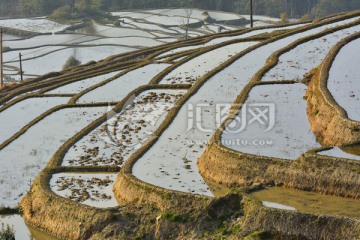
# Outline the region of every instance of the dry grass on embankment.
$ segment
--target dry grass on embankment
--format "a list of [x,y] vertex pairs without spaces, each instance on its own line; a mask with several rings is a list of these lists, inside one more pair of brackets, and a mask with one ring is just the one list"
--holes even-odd
[[245,196],[242,202],[246,218],[242,223],[242,231],[248,233],[261,231],[262,230],[271,233],[277,233],[276,237],[266,239],[317,239],[360,239],[360,221],[351,219],[333,216],[321,216],[291,211],[267,208],[259,205],[252,199]]
[[7,89],[10,89],[17,85],[17,83],[4,83],[3,86],[0,86],[0,92]]
[[207,147],[204,153],[199,159],[198,164],[199,170],[203,177],[212,181],[229,186],[251,186],[255,184],[262,183],[274,185],[283,185],[287,187],[345,197],[360,199],[360,161],[341,159],[317,155],[311,152],[303,154],[299,159],[293,161],[285,160],[242,153],[229,149],[216,143],[216,141],[212,141]]
[[360,122],[354,121],[349,119],[345,111],[334,99],[327,87],[327,83],[329,76],[329,72],[334,60],[341,49],[343,47],[348,43],[360,37],[359,32],[346,38],[341,41],[331,49],[323,63],[316,69],[312,73],[311,80],[306,95],[308,106],[307,112],[311,127],[317,138],[323,145],[332,146],[345,146],[360,142]]
[[49,180],[45,175],[46,171],[41,173],[32,185],[31,193],[26,195],[26,197],[21,201],[20,205],[23,212],[23,216],[27,223],[34,227],[44,230],[61,239],[88,239],[93,233],[101,231],[106,225],[112,221],[114,217],[110,211],[97,209],[77,204],[67,199],[62,198],[54,194],[43,191],[41,185],[46,183],[39,182]]

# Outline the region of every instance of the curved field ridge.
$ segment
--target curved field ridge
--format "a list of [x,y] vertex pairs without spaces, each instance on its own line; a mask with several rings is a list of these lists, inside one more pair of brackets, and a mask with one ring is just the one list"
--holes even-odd
[[[27,184],[35,179],[38,173],[47,165],[49,160],[52,156],[65,140],[69,138],[105,112],[107,108],[101,107],[88,108],[84,107],[82,108],[70,108],[57,111],[44,119],[32,127],[24,134],[9,145],[0,151],[0,155],[2,190],[2,197],[0,200],[0,205],[5,206],[15,207],[21,198],[26,192],[28,188]],[[7,171],[12,168],[11,172]]]
[[46,94],[77,94],[84,91],[89,88],[104,81],[112,76],[114,76],[120,73],[121,71],[120,72],[112,73],[101,75],[91,78],[65,85],[55,89],[46,92]]
[[122,99],[130,92],[140,86],[146,84],[150,82],[152,78],[165,69],[171,65],[165,64],[151,64],[127,73],[119,78],[110,82],[105,85],[98,88],[84,95],[77,101],[78,103],[95,102],[116,102]]
[[164,77],[160,84],[192,84],[200,77],[204,75],[213,69],[225,62],[233,56],[239,53],[245,49],[249,47],[254,46],[260,42],[241,42],[239,43],[229,44],[229,45],[219,48],[213,50],[197,57],[193,58],[187,62],[171,72],[171,73]]
[[273,32],[279,30],[286,30],[296,28],[303,26],[302,24],[294,24],[296,25],[284,26],[273,26],[256,30],[246,32],[242,34],[237,34],[233,36],[231,36],[219,38],[212,39],[212,40],[200,45],[194,46],[181,47],[167,52],[163,54],[159,55],[159,58],[181,52],[184,52],[188,50],[192,50],[197,49],[201,47],[207,47],[215,45],[226,41],[239,40],[259,35]]
[[[250,120],[244,130],[238,132],[236,128],[229,128],[222,136],[221,141],[227,147],[242,152],[257,155],[284,159],[295,160],[303,153],[319,146],[310,128],[306,113],[307,106],[306,102],[303,98],[306,92],[306,85],[302,84],[289,84],[285,85],[280,84],[276,85],[263,85],[253,88],[248,97],[243,108],[236,119],[241,119],[244,114],[251,114],[259,108],[263,111],[269,111],[269,120],[274,122],[269,124],[259,121],[255,121],[250,124]],[[237,121],[230,124],[239,124]],[[251,116],[245,116],[251,120]],[[269,126],[273,128],[268,130]],[[257,108],[256,104],[259,104]]]
[[57,194],[65,198],[68,198],[74,201],[84,204],[99,208],[106,208],[119,206],[113,194],[112,187],[117,175],[118,174],[91,173],[61,173],[53,175],[50,181],[50,186],[53,191]]
[[347,28],[327,34],[316,39],[306,42],[287,52],[280,56],[279,63],[264,76],[263,81],[269,81],[294,80],[301,81],[307,73],[320,64],[325,58],[327,54],[334,45],[341,40],[354,33],[360,31],[360,26],[359,25]]
[[174,107],[175,103],[185,92],[185,90],[175,90],[167,89],[165,90],[150,90],[143,93],[138,96],[130,103],[118,114],[113,117],[109,117],[106,122],[82,139],[69,149],[64,158],[63,166],[97,166],[116,165],[121,166],[127,159],[134,152],[140,147],[142,143],[149,139],[153,133],[159,126],[169,110]]
[[2,143],[8,139],[20,130],[31,121],[38,116],[50,109],[58,105],[65,104],[69,99],[69,97],[43,97],[39,98],[29,98],[14,105],[1,113],[0,123],[1,127],[0,136],[0,142]]
[[329,156],[337,158],[343,158],[347,159],[360,160],[360,156],[359,155],[355,155],[351,153],[348,153],[341,149],[337,147],[335,147],[329,150],[326,150],[317,152],[317,154],[322,155]]
[[329,73],[328,88],[335,100],[346,112],[349,118],[356,121],[360,121],[360,105],[358,104],[360,100],[360,56],[353,49],[360,49],[360,38],[352,41],[343,47],[340,51],[335,58]]
[[[119,20],[114,24],[103,25],[94,21],[87,21],[72,26],[59,24],[45,18],[47,17],[28,19],[12,19],[0,20],[0,26],[4,27],[6,32],[30,36],[26,39],[6,37],[5,46],[10,48],[4,53],[6,82],[16,82],[20,80],[18,61],[18,53],[22,52],[23,68],[25,79],[29,80],[51,71],[60,71],[65,62],[69,57],[74,56],[82,62],[97,61],[115,54],[131,52],[140,49],[162,45],[168,42],[174,42],[191,37],[200,37],[215,33],[226,32],[230,30],[238,30],[241,26],[231,26],[226,25],[245,20],[238,16],[230,21],[207,22],[208,16],[205,10],[196,9],[191,12],[191,16],[187,22],[188,9],[162,9],[159,14],[152,11],[133,13],[122,12],[114,13],[114,17],[119,16]],[[233,16],[230,14],[220,13],[218,14]],[[55,62],[50,60],[55,59],[60,59]]]
[[40,33],[51,33],[60,32],[70,26],[68,25],[64,25],[56,23],[56,22],[45,19],[39,18],[35,18],[33,19],[16,19],[0,20],[0,26],[10,28]]
[[[339,104],[334,98],[334,97],[328,88],[329,75],[335,59],[343,47],[354,40],[359,38],[359,33],[355,33],[339,42],[336,46],[333,47],[322,64],[317,71],[314,72],[307,92],[308,111],[308,115],[310,122],[312,131],[314,132],[320,142],[325,145],[336,146],[344,146],[353,144],[357,144],[360,140],[360,122],[349,119],[347,112]],[[347,99],[352,99],[350,95]],[[351,61],[347,64],[351,65]],[[355,93],[350,93],[348,94],[352,95]]]

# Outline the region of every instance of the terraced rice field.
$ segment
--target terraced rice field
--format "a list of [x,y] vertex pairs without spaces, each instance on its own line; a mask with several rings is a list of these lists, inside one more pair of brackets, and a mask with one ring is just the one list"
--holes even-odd
[[[119,16],[121,27],[94,25],[96,35],[84,37],[80,33],[58,34],[58,42],[46,47],[53,36],[37,36],[27,39],[7,39],[4,43],[12,48],[4,57],[13,58],[20,47],[26,49],[25,72],[28,76],[37,75],[60,70],[62,64],[50,59],[67,59],[74,50],[83,64],[93,59],[97,62],[27,82],[3,91],[0,100],[0,175],[1,191],[0,206],[14,208],[32,188],[32,182],[36,181],[35,188],[44,191],[46,195],[84,209],[112,211],[121,204],[131,204],[132,197],[113,189],[116,184],[128,185],[130,189],[150,189],[153,194],[164,191],[175,195],[180,193],[213,198],[214,194],[207,183],[208,177],[201,170],[197,160],[213,148],[245,158],[266,159],[286,165],[298,161],[311,150],[326,147],[315,154],[343,161],[360,159],[356,154],[347,153],[336,147],[332,150],[320,143],[311,129],[306,98],[309,82],[307,73],[319,67],[337,43],[358,33],[360,29],[359,13],[305,24],[263,27],[244,29],[207,36],[226,21],[239,19],[239,15],[209,12],[209,16],[219,22],[215,25],[209,25],[200,29],[192,28],[190,32],[198,37],[176,43],[187,11],[165,9],[140,12],[118,12],[112,14]],[[357,104],[359,95],[358,72],[359,57],[354,50],[359,48],[358,36],[338,53],[329,72],[328,88],[335,100],[347,113],[353,122],[359,120]],[[296,211],[293,207],[269,201],[263,201],[264,206]],[[201,11],[193,10],[190,23],[200,23],[205,17]],[[224,158],[219,166],[227,166],[228,158]],[[16,62],[8,61],[5,65],[15,67]],[[29,47],[35,42],[39,43],[34,49]],[[171,43],[160,42],[167,37]],[[63,45],[62,41],[68,41],[71,46]],[[262,18],[263,22],[275,20]],[[343,61],[350,56],[352,61]],[[109,59],[97,61],[112,55]],[[143,194],[139,199],[147,199]]]
[[[54,71],[61,71],[66,60],[71,56],[75,56],[83,64],[93,61],[98,61],[115,54],[125,53],[144,48],[162,45],[169,42],[174,42],[186,37],[187,21],[187,9],[164,9],[159,12],[152,10],[140,12],[112,12],[113,16],[118,16],[119,20],[120,26],[108,25],[102,25],[95,22],[91,22],[84,27],[76,27],[68,25],[59,24],[45,18],[21,19],[16,19],[0,20],[0,26],[34,33],[30,38],[23,39],[7,34],[4,35],[4,45],[9,49],[4,53],[6,81],[11,82],[20,80],[19,69],[19,60],[18,55],[20,51],[23,56],[23,70],[26,78],[33,78]],[[193,10],[190,17],[188,35],[191,37],[203,36],[219,32],[240,29],[241,26],[228,26],[224,24],[210,23],[204,24],[203,22],[207,17],[202,10]],[[243,19],[240,15],[225,13],[220,13],[223,18],[236,20]],[[50,61],[53,59],[62,59],[59,61]],[[220,17],[218,21],[223,21]]]
[[77,202],[95,207],[102,208],[116,207],[118,204],[113,194],[112,187],[115,181],[117,174],[88,174],[66,173],[62,173],[53,175],[50,181],[50,185],[53,191],[59,195]]
[[121,166],[131,154],[135,152],[139,147],[144,142],[155,132],[170,109],[174,107],[176,101],[185,94],[186,90],[175,90],[168,89],[164,90],[151,90],[144,92],[127,104],[119,114],[109,119],[102,125],[85,137],[68,151],[64,159],[64,165],[73,166],[85,166],[112,165]]
[[[237,132],[238,128],[229,128],[228,131],[225,131],[222,137],[225,146],[233,149],[251,154],[294,160],[298,158],[302,154],[307,151],[320,146],[316,141],[315,137],[310,128],[306,113],[306,103],[303,98],[306,91],[306,85],[302,84],[290,84],[282,85],[266,85],[254,87],[251,92],[239,117],[246,116],[249,120],[249,125],[242,131]],[[270,126],[254,120],[251,124],[252,112],[256,112],[258,108],[261,111],[266,111],[266,103],[270,103],[268,111],[275,115],[269,115],[269,118],[274,117],[274,123],[270,123]],[[256,106],[260,103],[264,103],[264,106]],[[273,125],[272,129],[268,128]]]
[[360,108],[358,103],[360,99],[360,85],[359,83],[360,71],[358,67],[360,61],[359,56],[352,49],[358,49],[360,42],[359,38],[351,42],[341,49],[340,53],[336,57],[330,72],[329,75],[328,86],[329,90],[338,104],[346,111],[349,118],[359,122],[360,119]]

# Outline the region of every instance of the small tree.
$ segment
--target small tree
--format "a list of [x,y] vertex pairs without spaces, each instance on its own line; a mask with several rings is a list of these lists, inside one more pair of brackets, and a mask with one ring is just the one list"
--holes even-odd
[[185,29],[185,38],[188,39],[189,37],[189,26],[192,13],[193,9],[189,8],[191,9],[185,9],[186,13],[186,20],[183,25],[184,25]]
[[301,22],[305,22],[310,20],[311,18],[310,14],[306,14],[302,16],[299,21]]
[[66,5],[61,7],[60,7],[53,11],[50,17],[54,19],[71,19],[72,17],[72,10],[70,5]]
[[185,19],[183,21],[183,25],[182,25],[185,30],[185,39],[188,39],[189,37],[189,26],[191,18],[191,17],[193,10],[193,1],[191,0],[184,0],[182,4],[185,6]]
[[15,233],[13,228],[8,225],[4,226],[6,225],[2,224],[2,228],[0,232],[0,240],[15,240]]
[[73,56],[69,57],[68,59],[63,66],[63,70],[64,70],[77,66],[81,64],[81,62]]
[[281,14],[280,12],[280,19],[282,23],[287,23],[288,21],[288,14],[286,12],[282,12]]

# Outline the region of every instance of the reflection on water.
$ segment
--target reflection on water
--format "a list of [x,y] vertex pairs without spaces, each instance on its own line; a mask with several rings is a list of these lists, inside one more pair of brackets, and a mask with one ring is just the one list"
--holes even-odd
[[18,240],[57,240],[57,238],[55,238],[44,233],[25,224],[24,220],[23,219],[20,215],[0,215],[0,224],[9,225],[15,230],[15,239]]
[[293,207],[277,203],[265,201],[262,201],[262,204],[267,207],[272,208],[287,210],[296,211],[297,209]]
[[264,202],[270,202],[288,206],[297,209],[298,211],[326,215],[334,215],[345,216],[360,219],[360,201],[352,199],[338,197],[319,194],[317,193],[288,189],[280,187],[272,187],[252,193],[253,196]]
[[[302,212],[325,215],[334,215],[343,216],[360,219],[360,200],[325,195],[317,193],[297,190],[280,187],[268,187],[264,189],[250,194],[262,201],[263,205],[268,207],[289,210],[296,210]],[[207,180],[205,180],[215,197],[221,197],[229,193],[230,188]]]
[[221,197],[222,197],[228,194],[230,190],[231,189],[225,186],[226,185],[219,184],[210,180],[206,179],[204,179],[204,180],[209,187],[214,196],[218,198]]
[[31,227],[27,225],[28,229],[30,232],[31,238],[29,239],[34,240],[58,240],[58,239],[43,232],[37,229]]
[[[19,39],[19,37],[17,37],[17,36],[6,33],[3,33],[3,41],[14,40]],[[6,47],[6,42],[5,45]]]
[[357,156],[360,156],[360,144],[355,144],[357,145],[354,145],[346,147],[341,148],[343,151],[349,154]]
[[323,155],[328,156],[339,158],[343,158],[355,160],[360,160],[360,145],[355,145],[353,146],[343,147],[341,148],[337,147],[331,148],[333,149],[318,152],[319,155]]
[[93,22],[87,22],[85,26],[75,30],[76,33],[85,34],[96,34],[97,32],[95,26]]

